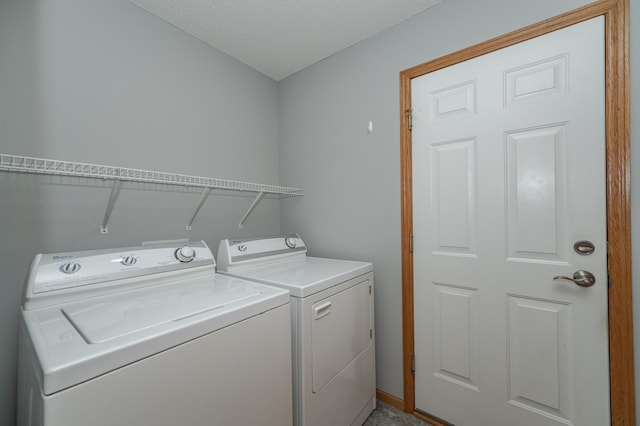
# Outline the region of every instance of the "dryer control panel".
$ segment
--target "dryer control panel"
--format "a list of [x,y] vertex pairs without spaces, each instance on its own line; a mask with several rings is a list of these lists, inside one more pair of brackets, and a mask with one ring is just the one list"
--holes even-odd
[[221,270],[228,270],[228,268],[238,264],[259,264],[265,261],[271,261],[294,256],[306,256],[307,249],[303,240],[296,233],[274,237],[247,239],[226,239],[221,241],[218,250],[218,264]]

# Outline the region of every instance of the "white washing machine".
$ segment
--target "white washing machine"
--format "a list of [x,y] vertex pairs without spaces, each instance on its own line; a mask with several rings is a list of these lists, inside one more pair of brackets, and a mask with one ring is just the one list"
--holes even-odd
[[271,238],[224,240],[220,242],[217,255],[219,272],[280,287],[290,291],[292,309],[294,425],[305,426],[323,426],[362,425],[376,405],[374,323],[374,300],[373,267],[372,263],[320,258],[307,256],[306,246],[298,235],[290,235]]
[[19,351],[18,426],[81,426],[270,425],[279,426],[292,424],[290,308],[288,291],[237,278],[216,274],[214,256],[203,241],[178,244],[163,244],[114,249],[37,255],[28,274],[22,308]]

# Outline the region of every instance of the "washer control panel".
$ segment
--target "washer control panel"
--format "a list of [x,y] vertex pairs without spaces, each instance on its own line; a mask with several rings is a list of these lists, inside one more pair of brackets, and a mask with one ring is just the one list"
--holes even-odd
[[34,295],[62,290],[69,292],[77,288],[93,284],[191,268],[199,266],[211,265],[215,266],[215,262],[212,252],[203,241],[189,241],[184,243],[168,244],[157,244],[144,246],[123,248],[48,254],[41,254],[36,256],[30,274],[30,293]]

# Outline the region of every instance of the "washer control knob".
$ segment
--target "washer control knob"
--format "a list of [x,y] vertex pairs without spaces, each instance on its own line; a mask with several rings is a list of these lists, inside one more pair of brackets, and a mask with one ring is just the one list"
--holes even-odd
[[175,256],[180,262],[185,263],[190,262],[194,259],[196,254],[193,248],[189,246],[183,246],[179,248],[175,251]]
[[293,249],[295,248],[297,244],[295,238],[290,237],[286,237],[288,238],[285,238],[285,243],[288,248]]
[[77,272],[81,269],[81,265],[78,263],[71,261],[60,266],[59,270],[64,273],[67,274],[72,274]]
[[243,253],[247,251],[247,246],[245,244],[241,244],[240,245],[239,244],[237,248],[240,252],[244,252]]
[[121,259],[120,263],[125,266],[130,266],[134,265],[137,261],[138,259],[134,256],[125,256]]

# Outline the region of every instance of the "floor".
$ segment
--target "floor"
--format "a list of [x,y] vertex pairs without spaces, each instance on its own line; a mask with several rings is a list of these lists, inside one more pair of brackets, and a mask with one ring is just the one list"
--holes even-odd
[[365,422],[363,426],[426,426],[429,424],[411,415],[382,402],[377,401],[377,407]]

